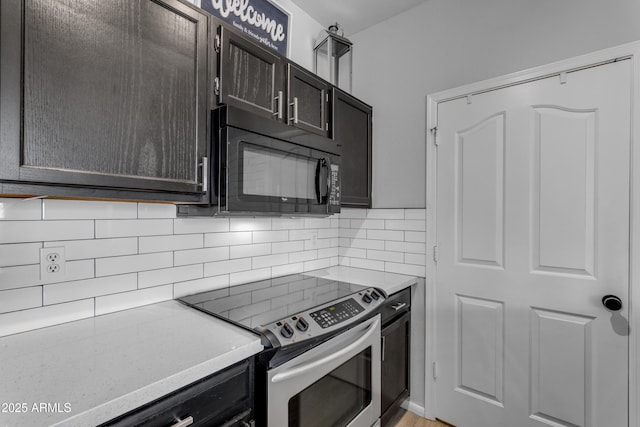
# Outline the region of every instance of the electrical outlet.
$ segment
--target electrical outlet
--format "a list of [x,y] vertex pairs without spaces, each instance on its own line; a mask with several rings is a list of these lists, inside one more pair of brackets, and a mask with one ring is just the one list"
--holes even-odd
[[63,280],[66,272],[65,263],[66,263],[65,252],[65,247],[47,247],[40,250],[41,280],[57,280],[55,281]]
[[317,249],[318,243],[318,231],[316,230],[312,230],[309,235],[309,239],[307,239],[307,241],[305,249],[309,250],[310,249]]

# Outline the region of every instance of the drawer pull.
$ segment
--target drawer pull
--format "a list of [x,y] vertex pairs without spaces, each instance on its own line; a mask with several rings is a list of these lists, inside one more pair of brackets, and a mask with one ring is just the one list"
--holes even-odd
[[395,311],[397,311],[403,308],[407,305],[405,302],[400,302],[391,306],[391,308]]
[[192,425],[194,421],[192,416],[190,416],[182,420],[180,420],[171,426],[172,427],[186,427]]

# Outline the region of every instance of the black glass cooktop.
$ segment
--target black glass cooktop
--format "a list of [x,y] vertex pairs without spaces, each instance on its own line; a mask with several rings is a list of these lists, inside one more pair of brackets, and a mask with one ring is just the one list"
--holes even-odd
[[308,276],[301,274],[296,274],[200,293],[180,298],[179,300],[202,311],[219,316],[237,323],[249,328],[266,325],[278,320],[324,304],[345,296],[359,292],[368,288],[365,286]]

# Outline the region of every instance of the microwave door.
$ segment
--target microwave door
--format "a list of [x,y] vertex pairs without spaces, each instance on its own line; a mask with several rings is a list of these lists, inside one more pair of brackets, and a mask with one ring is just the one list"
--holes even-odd
[[234,136],[229,138],[227,146],[227,207],[230,212],[245,212],[291,214],[327,214],[330,174],[330,161],[315,150],[276,139],[232,129]]

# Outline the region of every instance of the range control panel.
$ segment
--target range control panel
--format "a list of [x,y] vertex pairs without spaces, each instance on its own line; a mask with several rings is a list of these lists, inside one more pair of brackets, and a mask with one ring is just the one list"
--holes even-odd
[[384,300],[384,295],[372,287],[339,299],[325,305],[308,310],[261,327],[262,330],[268,330],[277,337],[282,345],[293,343],[328,333],[349,323],[354,322],[372,311],[377,310]]
[[348,299],[324,308],[320,310],[310,313],[311,318],[316,321],[317,324],[324,329],[344,321],[355,316],[363,311],[365,309],[352,298]]

